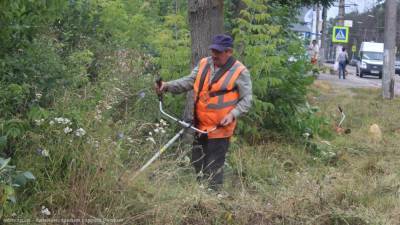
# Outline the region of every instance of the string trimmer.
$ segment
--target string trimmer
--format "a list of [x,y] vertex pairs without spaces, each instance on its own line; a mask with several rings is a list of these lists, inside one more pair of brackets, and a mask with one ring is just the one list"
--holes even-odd
[[[158,93],[159,105],[159,109],[162,114],[163,115],[177,123],[181,126],[184,127],[173,137],[163,146],[162,146],[158,152],[140,168],[134,176],[135,177],[140,173],[142,172],[149,166],[164,152],[177,140],[182,136],[187,129],[191,129],[200,134],[204,134],[206,135],[211,132],[217,129],[217,127],[214,128],[208,131],[204,131],[197,128],[192,125],[194,124],[189,123],[174,117],[163,110],[163,98],[162,93]],[[160,77],[157,81],[157,85],[160,89],[162,82],[161,78]]]
[[336,132],[340,134],[340,133],[344,133],[347,134],[351,133],[351,129],[347,128],[347,129],[342,128],[342,124],[344,121],[346,117],[346,116],[341,106],[338,106],[339,111],[341,114],[341,119],[336,128]]

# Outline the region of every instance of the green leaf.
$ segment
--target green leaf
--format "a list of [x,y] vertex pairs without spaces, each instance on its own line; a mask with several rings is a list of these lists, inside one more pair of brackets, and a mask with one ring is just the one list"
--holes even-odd
[[11,158],[6,159],[0,158],[0,170],[1,170],[6,167],[11,159]]
[[16,187],[20,186],[24,186],[29,180],[34,180],[36,179],[31,172],[27,171],[22,173],[21,173],[17,175],[14,179],[13,185],[18,186]]
[[5,186],[4,189],[4,194],[6,198],[14,203],[15,203],[15,193],[14,189],[10,186]]
[[4,149],[6,147],[7,143],[7,136],[0,136],[0,150]]
[[24,175],[26,179],[31,180],[35,180],[36,179],[30,171],[27,171],[22,174]]
[[20,186],[24,186],[27,182],[27,180],[23,173],[20,173],[20,174],[15,177],[14,176],[14,180],[13,184],[14,183]]

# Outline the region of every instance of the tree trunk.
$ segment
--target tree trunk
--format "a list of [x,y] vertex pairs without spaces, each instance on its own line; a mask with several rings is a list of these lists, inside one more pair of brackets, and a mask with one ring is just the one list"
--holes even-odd
[[[200,59],[209,55],[208,47],[211,43],[212,37],[217,34],[224,33],[223,25],[224,27],[223,20],[224,16],[223,11],[223,0],[188,0],[188,11],[191,36],[192,53],[191,60],[191,64],[192,68],[197,64]],[[187,121],[193,121],[193,110],[194,106],[193,97],[193,93],[191,90],[187,95],[186,104],[184,114],[184,119]]]

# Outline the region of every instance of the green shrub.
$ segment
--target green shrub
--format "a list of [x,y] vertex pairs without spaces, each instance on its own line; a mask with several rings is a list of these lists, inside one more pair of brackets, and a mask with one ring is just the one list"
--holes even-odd
[[31,172],[27,171],[23,172],[15,170],[15,166],[10,166],[9,163],[11,159],[9,158],[5,159],[0,157],[0,219],[2,219],[4,214],[9,214],[11,209],[10,204],[14,204],[17,200],[15,190],[16,188],[24,186],[28,181],[36,179]]
[[246,0],[247,9],[241,11],[241,17],[236,20],[237,25],[233,30],[238,51],[238,56],[250,70],[253,83],[253,90],[254,98],[253,107],[250,113],[243,118],[239,124],[239,133],[251,142],[262,140],[274,133],[287,136],[298,136],[302,134],[307,120],[303,120],[302,110],[306,105],[306,96],[308,87],[313,81],[313,77],[307,75],[311,68],[304,54],[305,51],[299,39],[288,28],[290,12],[287,7],[277,4],[273,4],[265,0],[256,1]]

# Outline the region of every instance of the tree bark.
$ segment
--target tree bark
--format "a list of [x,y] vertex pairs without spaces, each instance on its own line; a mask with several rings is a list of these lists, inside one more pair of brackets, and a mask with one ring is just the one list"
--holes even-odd
[[224,32],[223,25],[223,0],[189,0],[188,8],[189,20],[191,31],[192,55],[192,67],[202,58],[208,55],[208,47],[210,44],[213,36]]
[[[200,59],[209,55],[208,47],[211,43],[213,36],[224,32],[224,25],[223,23],[224,19],[223,8],[224,0],[188,0],[188,8],[189,22],[191,34],[191,44],[192,48],[191,65],[192,68],[197,64]],[[193,97],[193,93],[191,90],[187,95],[186,104],[184,114],[184,119],[187,121],[193,121],[193,112],[194,106]]]

